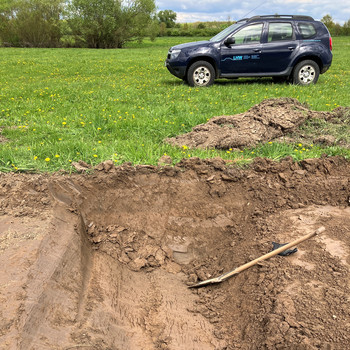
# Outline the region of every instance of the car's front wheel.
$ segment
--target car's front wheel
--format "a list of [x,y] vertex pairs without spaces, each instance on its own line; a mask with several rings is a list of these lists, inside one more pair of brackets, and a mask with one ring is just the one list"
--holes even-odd
[[320,72],[320,71],[319,67],[317,63],[311,60],[306,60],[298,63],[295,67],[293,73],[293,83],[299,85],[306,85],[315,84],[318,80]]
[[213,84],[215,79],[215,71],[213,67],[209,62],[203,61],[197,61],[190,66],[188,70],[187,77],[187,81],[190,86],[194,86],[203,87],[209,86]]

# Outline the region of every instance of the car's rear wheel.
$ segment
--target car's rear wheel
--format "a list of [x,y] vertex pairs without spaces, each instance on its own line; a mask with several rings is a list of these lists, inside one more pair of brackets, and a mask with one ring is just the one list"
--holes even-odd
[[209,62],[203,61],[197,61],[190,66],[188,70],[187,77],[187,81],[190,86],[194,86],[203,87],[209,86],[213,84],[215,79],[215,71],[213,67]]
[[306,60],[298,63],[295,67],[293,73],[293,83],[299,85],[306,85],[315,84],[318,80],[320,72],[320,71],[319,67],[317,63],[311,60]]

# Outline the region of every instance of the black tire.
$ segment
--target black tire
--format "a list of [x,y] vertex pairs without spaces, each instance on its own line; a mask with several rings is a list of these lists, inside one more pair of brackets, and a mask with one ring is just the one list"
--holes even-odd
[[294,84],[301,85],[306,85],[315,84],[318,80],[320,72],[319,66],[318,65],[315,61],[311,60],[306,60],[299,62],[295,67],[293,72],[292,81]]
[[187,73],[187,81],[190,86],[195,87],[207,87],[213,84],[215,79],[215,71],[212,65],[206,61],[197,61],[190,66]]

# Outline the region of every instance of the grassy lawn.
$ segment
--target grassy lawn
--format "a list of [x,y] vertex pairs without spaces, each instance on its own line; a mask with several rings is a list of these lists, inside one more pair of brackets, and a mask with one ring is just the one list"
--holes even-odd
[[0,171],[55,171],[61,169],[71,170],[71,161],[83,160],[93,165],[110,158],[117,164],[129,161],[135,164],[157,164],[158,159],[165,154],[171,156],[174,162],[189,156],[208,157],[220,156],[233,161],[246,161],[255,156],[266,156],[277,159],[290,154],[297,159],[314,156],[319,156],[323,153],[350,156],[350,151],[336,147],[315,147],[307,152],[295,152],[295,145],[286,145],[274,143],[243,151],[231,152],[212,150],[191,150],[172,147],[162,142],[165,138],[189,131],[193,126],[205,122],[213,116],[237,114],[245,111],[265,98],[292,97],[308,104],[312,110],[329,111],[337,107],[350,105],[350,58],[347,54],[350,48],[350,37],[334,38],[333,65],[327,73],[320,76],[319,82],[314,86],[306,87],[273,83],[271,79],[258,79],[220,80],[210,88],[191,88],[170,74],[163,65],[170,45],[188,41],[188,38],[160,38],[155,42],[145,41],[142,45],[130,44],[127,49],[111,50],[68,49],[26,49],[0,48],[0,129],[7,142],[0,142]]

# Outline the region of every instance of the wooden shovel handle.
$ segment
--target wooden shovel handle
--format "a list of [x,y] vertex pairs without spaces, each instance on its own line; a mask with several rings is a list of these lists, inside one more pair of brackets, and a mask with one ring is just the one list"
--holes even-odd
[[228,278],[245,270],[261,261],[268,259],[304,241],[308,239],[325,231],[325,227],[322,226],[313,232],[293,241],[281,247],[262,256],[245,264],[238,267],[232,271],[228,273],[221,276],[220,275],[220,280],[224,280]]

